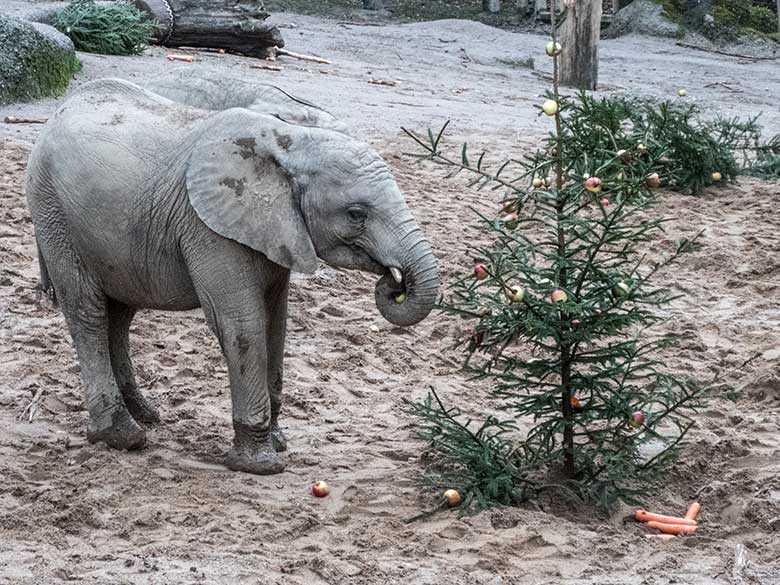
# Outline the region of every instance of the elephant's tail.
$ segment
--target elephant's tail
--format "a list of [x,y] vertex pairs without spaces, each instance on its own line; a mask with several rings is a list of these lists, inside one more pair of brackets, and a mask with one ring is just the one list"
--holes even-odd
[[42,253],[38,245],[38,255],[40,271],[40,280],[35,289],[39,299],[44,293],[48,298],[56,307],[57,303],[55,290],[50,278],[48,270]]

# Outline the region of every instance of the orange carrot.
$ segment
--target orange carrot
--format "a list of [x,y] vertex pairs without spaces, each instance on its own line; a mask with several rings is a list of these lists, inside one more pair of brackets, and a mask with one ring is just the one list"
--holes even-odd
[[693,502],[688,509],[685,517],[686,519],[695,520],[702,506],[697,502]]
[[676,538],[676,536],[672,534],[645,534],[645,537],[649,539],[654,539],[658,540],[667,541],[672,540]]
[[654,521],[649,521],[647,525],[653,528],[655,528],[666,534],[684,534],[696,532],[696,526],[685,525],[681,524],[671,524]]
[[635,514],[636,521],[645,522],[654,521],[669,524],[676,524],[692,526],[696,526],[696,521],[692,519],[655,514],[644,510],[637,510]]
[[174,61],[191,62],[194,60],[192,56],[184,55],[180,55],[170,54],[172,55],[167,55],[167,59],[170,61]]

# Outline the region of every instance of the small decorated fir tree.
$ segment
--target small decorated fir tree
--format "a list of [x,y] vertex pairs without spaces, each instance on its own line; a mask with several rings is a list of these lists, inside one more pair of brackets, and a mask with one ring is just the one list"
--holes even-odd
[[504,192],[499,218],[481,217],[495,238],[491,246],[474,252],[480,260],[470,272],[454,283],[443,305],[445,311],[474,321],[473,333],[463,340],[468,354],[464,368],[476,378],[489,380],[497,407],[505,410],[512,418],[489,417],[479,428],[462,420],[460,411],[446,407],[435,394],[409,408],[422,419],[421,434],[439,455],[434,459],[441,483],[461,490],[467,501],[486,505],[523,500],[552,485],[607,508],[618,499],[633,500],[649,489],[663,467],[669,464],[693,422],[691,415],[703,396],[701,386],[666,372],[663,361],[664,351],[673,341],[650,328],[664,317],[663,309],[673,298],[669,289],[652,282],[658,271],[692,247],[693,242],[681,241],[660,260],[650,260],[648,252],[658,243],[664,221],[652,215],[653,191],[663,181],[674,184],[666,145],[656,142],[647,146],[647,128],[624,124],[626,101],[561,96],[557,84],[559,45],[554,38],[545,49],[554,60],[553,86],[541,109],[555,124],[543,150],[523,159],[487,169],[483,154],[473,161],[465,144],[457,157],[448,155],[443,147],[444,130],[425,139],[407,132],[425,152],[418,157],[474,175],[470,185]]

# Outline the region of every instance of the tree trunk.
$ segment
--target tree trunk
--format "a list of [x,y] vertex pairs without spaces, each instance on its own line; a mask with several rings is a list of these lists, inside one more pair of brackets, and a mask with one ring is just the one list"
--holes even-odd
[[284,41],[278,28],[264,22],[269,15],[261,1],[247,0],[134,0],[135,6],[151,15],[161,24],[156,44],[172,47],[186,46],[197,47],[221,48],[236,53],[253,57],[266,57],[268,48],[276,46],[283,47]]
[[560,40],[563,50],[560,58],[561,62],[560,82],[564,85],[580,89],[595,90],[598,82],[598,49],[602,12],[602,0],[565,0],[565,19],[561,26]]
[[500,12],[500,0],[483,0],[483,10],[491,14]]

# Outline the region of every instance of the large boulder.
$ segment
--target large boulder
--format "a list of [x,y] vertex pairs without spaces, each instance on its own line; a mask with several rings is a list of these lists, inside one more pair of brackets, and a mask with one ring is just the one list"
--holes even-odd
[[73,44],[67,37],[48,25],[0,16],[0,105],[18,101],[27,101],[43,97],[63,94],[74,74],[80,69],[80,64],[76,56]]
[[681,27],[666,16],[661,5],[655,0],[634,0],[631,4],[619,10],[614,16],[609,26],[605,31],[603,36],[607,38],[613,38],[632,33],[664,37],[675,37],[681,35]]

